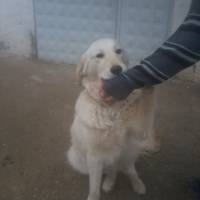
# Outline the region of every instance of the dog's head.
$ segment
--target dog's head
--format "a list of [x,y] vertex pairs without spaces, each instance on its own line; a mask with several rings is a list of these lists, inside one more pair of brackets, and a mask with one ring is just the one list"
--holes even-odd
[[98,81],[101,79],[108,79],[118,75],[122,72],[127,70],[127,66],[128,62],[125,56],[124,50],[123,50],[115,40],[111,39],[101,39],[92,43],[85,53],[82,56],[77,68],[77,74],[78,78],[83,84],[83,86],[85,86],[84,82],[92,81],[93,82]]

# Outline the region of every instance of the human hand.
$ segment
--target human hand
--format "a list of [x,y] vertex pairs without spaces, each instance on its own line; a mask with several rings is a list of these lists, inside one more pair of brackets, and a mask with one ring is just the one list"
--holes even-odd
[[99,93],[100,96],[105,103],[111,103],[115,101],[118,101],[125,100],[128,96],[133,90],[133,88],[129,82],[130,81],[127,81],[126,77],[122,75],[120,75],[110,79],[101,79],[101,81]]

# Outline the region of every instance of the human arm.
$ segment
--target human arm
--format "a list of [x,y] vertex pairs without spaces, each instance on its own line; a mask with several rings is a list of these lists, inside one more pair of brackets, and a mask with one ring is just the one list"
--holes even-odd
[[186,68],[191,66],[200,60],[200,0],[192,0],[191,6],[188,14],[183,23],[179,27],[176,32],[165,41],[154,53],[143,60],[141,62],[139,65],[133,67],[126,72],[119,75],[111,79],[106,80],[102,80],[102,85],[101,94],[102,98],[106,97],[111,96],[115,99],[120,100],[124,99],[135,89],[140,88],[144,86],[150,86],[158,84],[170,78],[179,72]]

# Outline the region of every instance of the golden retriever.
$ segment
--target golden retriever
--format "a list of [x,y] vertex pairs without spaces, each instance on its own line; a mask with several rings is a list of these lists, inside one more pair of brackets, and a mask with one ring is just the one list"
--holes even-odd
[[75,108],[75,114],[73,123],[71,129],[71,146],[68,152],[68,159],[73,168],[82,173],[89,175],[89,195],[87,200],[98,200],[100,197],[102,175],[105,174],[105,178],[102,185],[103,190],[107,192],[111,190],[116,178],[117,172],[121,171],[128,175],[135,191],[140,194],[144,194],[146,190],[144,184],[140,178],[135,168],[135,163],[139,155],[146,151],[156,150],[157,146],[154,135],[154,91],[153,87],[146,87],[133,91],[126,100],[109,104],[104,103],[99,96],[100,80],[116,76],[128,69],[127,59],[125,57],[124,52],[116,41],[112,39],[100,39],[91,44],[91,45],[83,55],[77,68],[77,75],[84,88],[77,100]]

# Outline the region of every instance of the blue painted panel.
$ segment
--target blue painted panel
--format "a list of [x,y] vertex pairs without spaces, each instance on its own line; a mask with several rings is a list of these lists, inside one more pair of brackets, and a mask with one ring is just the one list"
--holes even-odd
[[150,54],[154,50],[159,47],[159,46],[163,41],[166,38],[168,30],[169,16],[171,12],[170,9],[172,5],[172,1],[170,0],[123,0],[122,3],[121,9],[120,36],[120,40],[123,45],[127,50],[132,62],[134,63],[139,61]]
[[104,37],[117,37],[128,52],[132,62],[136,62],[148,55],[161,44],[165,37],[168,29],[169,16],[171,12],[170,7],[173,0],[34,0],[35,2],[36,21],[38,56],[43,59],[57,61],[61,61],[69,63],[76,63],[82,54],[92,41]]
[[91,42],[99,38],[106,37],[115,37],[116,1],[106,0],[89,0],[85,1],[81,0],[35,0],[36,23],[37,37],[38,56],[43,59],[50,60],[59,61],[63,61],[69,63],[76,63],[82,53],[88,46]]

